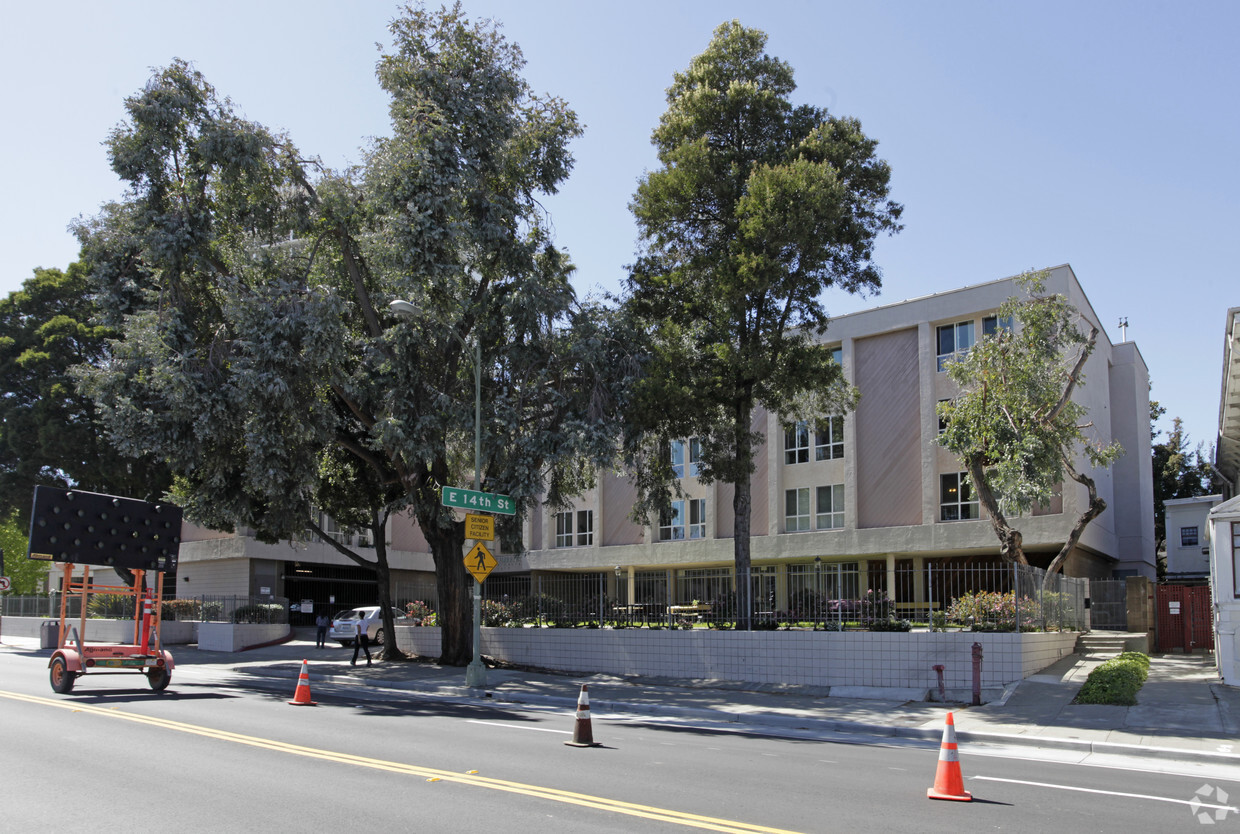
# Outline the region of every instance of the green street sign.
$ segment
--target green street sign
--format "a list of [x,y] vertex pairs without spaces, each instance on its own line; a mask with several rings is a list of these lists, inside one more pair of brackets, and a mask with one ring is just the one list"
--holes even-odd
[[515,502],[508,496],[484,493],[477,491],[453,487],[443,487],[442,492],[442,504],[446,506],[460,508],[468,510],[495,513],[509,515],[515,515]]

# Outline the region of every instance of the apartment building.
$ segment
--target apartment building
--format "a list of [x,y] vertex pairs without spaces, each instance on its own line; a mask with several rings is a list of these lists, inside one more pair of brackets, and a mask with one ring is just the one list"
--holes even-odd
[[[785,426],[765,411],[754,414],[754,427],[766,438],[757,453],[752,485],[751,554],[761,592],[782,601],[811,574],[837,577],[834,596],[849,596],[880,586],[921,603],[922,585],[896,592],[895,572],[918,573],[928,564],[997,562],[997,541],[953,455],[937,445],[937,403],[956,393],[943,366],[1000,323],[996,309],[1019,289],[1010,278],[883,306],[834,319],[825,337],[850,382],[862,392],[858,409],[814,425]],[[690,437],[669,450],[684,493],[667,516],[647,526],[630,519],[635,487],[625,476],[607,475],[567,511],[539,509],[524,521],[524,554],[498,554],[494,577],[579,574],[605,578],[609,595],[636,600],[638,584],[697,577],[713,583],[733,564],[733,488],[725,484],[703,484],[697,477],[697,445]],[[1111,343],[1070,267],[1052,268],[1045,289],[1063,294],[1102,332],[1077,397],[1088,408],[1098,442],[1120,441],[1127,453],[1108,470],[1091,472],[1109,509],[1091,523],[1064,569],[1070,575],[1097,577],[1155,575],[1147,368],[1134,342]],[[180,593],[272,595],[336,608],[374,602],[374,576],[320,542],[266,544],[249,537],[187,528],[181,550]],[[1084,489],[1069,481],[1053,503],[1018,520],[1031,562],[1044,565],[1058,552],[1085,499]],[[389,556],[396,588],[433,582],[433,566],[425,541],[409,518],[396,518],[388,525]]]
[[[998,542],[954,456],[935,442],[940,428],[935,405],[957,393],[943,368],[1001,322],[997,308],[1019,289],[1011,277],[896,303],[833,319],[824,341],[841,362],[847,379],[862,392],[855,412],[834,416],[815,426],[781,424],[774,415],[759,411],[753,424],[766,440],[758,449],[752,485],[751,553],[755,572],[781,599],[808,574],[839,566],[871,587],[894,589],[897,569],[918,575],[926,564],[998,561]],[[669,453],[684,494],[657,524],[642,525],[629,518],[635,488],[624,476],[607,476],[568,511],[542,510],[526,521],[527,553],[501,560],[500,572],[598,572],[633,590],[645,577],[690,576],[733,565],[733,487],[725,484],[703,484],[697,477],[695,440],[674,443]],[[1045,290],[1063,294],[1101,333],[1076,398],[1089,409],[1092,436],[1100,443],[1121,442],[1126,454],[1109,469],[1090,471],[1109,509],[1091,523],[1065,565],[1066,574],[1102,578],[1155,574],[1148,370],[1134,342],[1111,343],[1070,266],[1051,269]],[[1039,508],[1017,521],[1030,562],[1044,567],[1060,549],[1087,498],[1085,489],[1069,480],[1050,506]]]

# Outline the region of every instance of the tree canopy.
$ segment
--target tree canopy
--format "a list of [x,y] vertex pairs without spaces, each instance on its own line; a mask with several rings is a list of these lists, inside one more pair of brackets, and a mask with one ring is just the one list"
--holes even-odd
[[[576,299],[567,278],[573,266],[553,244],[537,198],[556,189],[572,167],[567,143],[580,132],[576,116],[560,99],[535,95],[521,76],[524,59],[493,23],[469,21],[457,6],[432,13],[411,7],[390,25],[395,47],[378,61],[377,78],[391,98],[392,133],[374,142],[359,168],[332,172],[301,153],[288,138],[243,118],[187,62],[175,61],[125,104],[130,118],[108,138],[113,167],[131,186],[129,197],[79,227],[101,302],[125,336],[105,365],[82,371],[83,384],[106,408],[110,423],[126,450],[154,449],[176,469],[175,493],[190,519],[216,528],[249,527],[267,541],[312,531],[356,563],[375,569],[385,618],[390,618],[385,521],[394,513],[411,512],[430,545],[436,566],[443,663],[464,664],[472,654],[463,524],[439,503],[441,487],[470,482],[474,412],[474,346],[481,348],[484,489],[513,496],[522,514],[545,492],[552,503],[581,485],[580,459],[604,459],[614,451],[617,408],[628,349],[612,314]],[[371,529],[376,550],[359,554],[325,535],[310,519],[317,508],[345,527]],[[414,321],[398,321],[387,309],[395,299],[409,300],[421,313]],[[505,528],[509,545],[520,528],[515,520]]]
[[96,322],[97,309],[90,294],[86,268],[80,263],[73,263],[66,270],[38,268],[19,290],[0,301],[0,440],[0,515],[14,509],[19,527],[28,524],[34,485],[65,487],[151,499],[159,499],[172,480],[166,467],[149,453],[133,457],[122,455],[112,446],[92,400],[76,391],[68,370],[77,364],[100,364],[108,355],[108,341],[116,332]]
[[822,295],[830,288],[859,292],[878,290],[882,275],[871,259],[877,235],[898,232],[902,207],[888,199],[889,166],[875,155],[877,143],[863,133],[859,121],[790,102],[796,87],[791,66],[765,52],[767,35],[733,21],[717,27],[707,49],[676,75],[667,93],[668,107],[651,137],[662,166],[642,177],[631,205],[642,245],[627,282],[629,312],[651,341],[651,361],[627,421],[639,439],[631,444],[645,500],[636,508],[642,514],[666,502],[668,471],[661,450],[670,438],[697,435],[701,446],[701,478],[735,484],[735,558],[740,618],[747,625],[751,608],[749,580],[750,485],[755,444],[761,439],[751,426],[758,405],[787,419],[824,417],[852,407],[853,393],[843,382],[842,370],[818,343],[829,323]]
[[1096,440],[1087,410],[1073,395],[1085,382],[1083,369],[1095,346],[1098,329],[1083,319],[1066,297],[1057,293],[1044,294],[1046,273],[1037,271],[1015,279],[1024,295],[1011,297],[999,308],[999,320],[1011,323],[978,340],[968,354],[947,364],[947,374],[959,387],[959,395],[937,407],[945,426],[937,441],[959,457],[1000,542],[1000,553],[1006,560],[1026,564],[1021,535],[1009,518],[1029,511],[1036,505],[1048,506],[1067,476],[1086,488],[1089,500],[1047,571],[1048,576],[1060,567],[1089,522],[1106,509],[1106,502],[1097,495],[1095,481],[1079,466],[1078,459],[1095,468],[1108,466],[1124,452],[1118,443],[1104,444]]

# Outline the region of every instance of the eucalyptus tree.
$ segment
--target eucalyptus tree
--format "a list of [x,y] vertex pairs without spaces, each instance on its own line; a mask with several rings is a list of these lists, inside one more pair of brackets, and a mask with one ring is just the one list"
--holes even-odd
[[871,258],[877,235],[898,231],[902,207],[888,199],[889,166],[875,156],[876,142],[864,135],[858,120],[830,115],[825,109],[790,102],[796,87],[791,66],[765,53],[766,34],[733,21],[717,27],[707,49],[676,75],[667,93],[668,106],[652,136],[662,167],[643,176],[631,205],[641,235],[641,250],[627,283],[632,313],[653,341],[653,357],[630,418],[646,442],[636,444],[645,510],[666,500],[666,471],[657,448],[670,437],[696,435],[701,443],[701,478],[734,484],[734,553],[741,626],[749,624],[751,485],[755,444],[761,439],[751,424],[758,405],[787,419],[815,419],[851,408],[855,393],[844,383],[841,369],[818,343],[829,324],[822,294],[832,287],[855,293],[879,289],[882,274]]
[[34,485],[64,487],[158,499],[170,483],[170,474],[161,462],[148,455],[132,458],[120,454],[111,446],[93,402],[76,390],[67,372],[73,365],[102,362],[115,331],[98,323],[84,265],[75,262],[65,270],[39,267],[20,289],[0,300],[0,438],[0,516],[7,517],[11,508],[19,528],[28,522]]
[[[534,95],[522,77],[523,55],[490,23],[469,21],[458,7],[432,12],[411,8],[391,24],[393,47],[377,64],[378,81],[390,96],[391,135],[375,140],[358,169],[325,172],[287,139],[241,117],[188,64],[175,61],[125,104],[130,117],[108,140],[114,167],[132,186],[129,198],[80,228],[100,291],[127,336],[110,363],[82,374],[85,386],[109,409],[113,430],[130,449],[156,448],[177,470],[176,492],[191,519],[217,527],[248,526],[269,541],[310,531],[352,560],[376,570],[387,634],[391,630],[385,524],[392,513],[411,512],[432,550],[438,583],[442,663],[465,664],[472,653],[463,524],[440,504],[441,487],[468,482],[472,461],[475,346],[481,354],[484,489],[511,495],[524,514],[541,494],[554,503],[583,482],[581,461],[611,455],[626,343],[610,312],[576,301],[568,279],[572,264],[552,243],[537,199],[556,188],[572,167],[567,145],[580,131],[575,115],[561,100]],[[313,523],[311,509],[322,509],[344,526],[372,530],[373,556],[341,545]],[[387,310],[394,299],[410,300],[422,313],[414,322],[398,321]],[[507,546],[516,547],[516,519],[504,528]]]
[[937,442],[959,456],[1000,544],[1000,555],[1007,561],[1027,565],[1021,533],[1008,517],[1048,503],[1067,477],[1086,488],[1087,501],[1048,568],[1047,579],[1060,568],[1090,522],[1107,508],[1083,462],[1094,468],[1109,466],[1124,453],[1119,443],[1104,444],[1095,438],[1087,409],[1074,396],[1076,389],[1085,385],[1084,366],[1095,348],[1099,331],[1060,293],[1045,293],[1046,272],[1035,272],[1015,279],[1024,294],[1010,298],[999,308],[999,319],[1012,323],[980,339],[965,356],[949,363],[946,374],[960,387],[958,396],[937,406],[945,426]]

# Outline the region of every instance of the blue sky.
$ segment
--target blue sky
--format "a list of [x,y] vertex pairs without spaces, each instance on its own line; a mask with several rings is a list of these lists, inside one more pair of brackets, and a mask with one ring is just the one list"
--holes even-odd
[[[1000,278],[1031,268],[1071,263],[1112,340],[1119,341],[1118,319],[1125,316],[1151,372],[1152,396],[1184,420],[1192,440],[1212,444],[1217,432],[1225,310],[1240,303],[1235,256],[1240,198],[1240,4],[1225,2],[687,2],[634,0],[623,4],[521,0],[466,0],[467,13],[498,19],[527,56],[527,77],[536,90],[562,96],[576,109],[588,132],[574,146],[576,169],[560,193],[545,202],[558,239],[578,265],[577,289],[617,291],[635,250],[635,231],[627,206],[641,173],[657,165],[649,140],[673,74],[704,48],[715,25],[732,18],[769,33],[768,51],[796,69],[799,100],[859,118],[893,168],[893,197],[905,205],[905,231],[878,244],[877,259],[886,277],[878,297],[827,296],[833,315]],[[192,61],[247,117],[288,133],[301,150],[334,167],[357,161],[367,138],[388,132],[387,102],[372,73],[395,3],[310,0],[8,3],[0,42],[1,157],[8,163],[0,220],[0,293],[15,291],[36,266],[65,267],[78,253],[66,225],[122,194],[100,143],[123,116],[123,100],[175,56]]]

